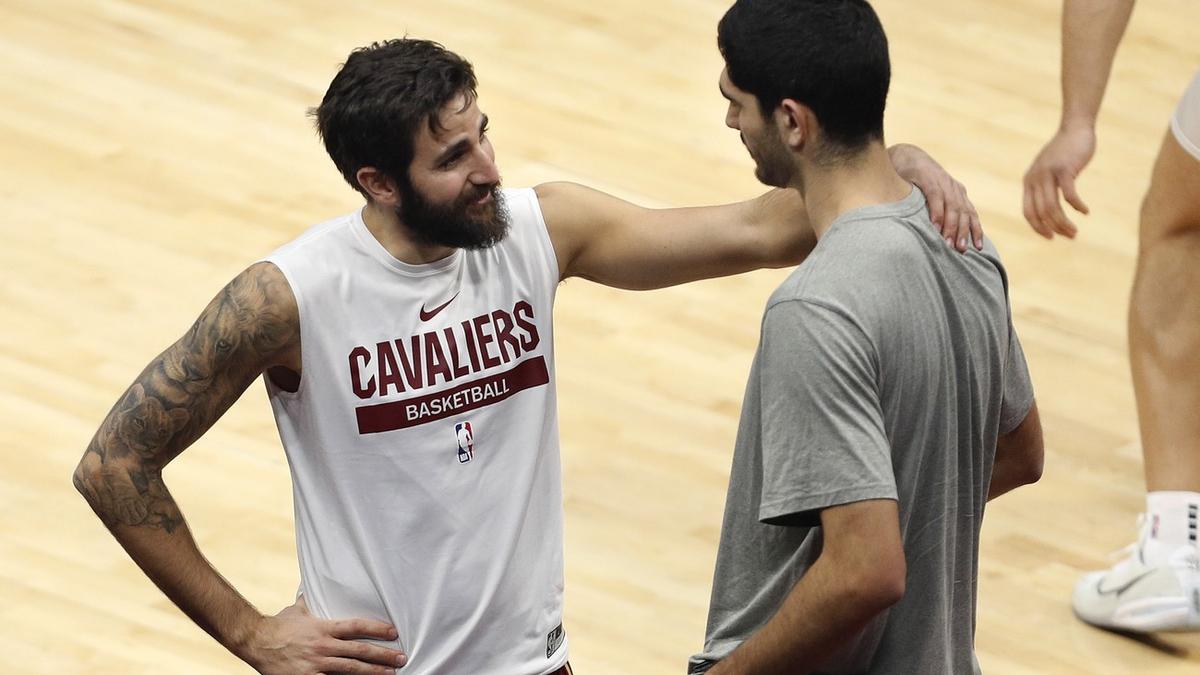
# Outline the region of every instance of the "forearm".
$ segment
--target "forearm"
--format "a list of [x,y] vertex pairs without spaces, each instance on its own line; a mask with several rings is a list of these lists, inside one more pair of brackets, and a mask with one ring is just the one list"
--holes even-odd
[[890,158],[897,173],[904,177],[914,171],[917,162],[923,159],[928,159],[928,154],[913,144],[899,143],[888,146],[887,151]]
[[1089,128],[1094,126],[1110,74],[1115,54],[1131,15],[1135,0],[1064,0],[1062,21],[1062,72],[1061,76],[1063,101],[1061,127],[1082,126]]
[[249,639],[261,614],[218,573],[199,551],[179,509],[162,480],[160,471],[136,461],[109,458],[106,466],[102,466],[101,454],[88,451],[75,473],[74,482],[99,517],[132,559],[167,597],[198,625],[241,659],[247,660]]
[[819,666],[892,602],[850,579],[841,577],[833,564],[820,558],[796,585],[773,618],[750,638],[709,671],[709,675],[734,675],[747,674],[764,675],[809,673]]
[[784,188],[775,188],[750,201],[750,211],[753,215],[748,221],[763,239],[754,247],[763,253],[762,259],[753,262],[753,268],[775,268],[795,266],[803,262],[815,247],[816,238],[810,224],[803,200],[797,190]]

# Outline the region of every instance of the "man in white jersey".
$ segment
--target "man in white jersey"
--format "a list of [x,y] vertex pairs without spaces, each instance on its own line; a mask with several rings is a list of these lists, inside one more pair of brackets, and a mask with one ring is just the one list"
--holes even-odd
[[[526,675],[567,672],[567,642],[562,626],[562,514],[551,313],[557,284],[574,275],[621,288],[648,289],[763,267],[796,264],[815,243],[796,193],[781,191],[742,203],[710,208],[647,210],[581,186],[562,183],[502,191],[470,64],[433,42],[403,38],[352,52],[314,113],[327,150],[348,183],[364,196],[367,206],[313,228],[238,275],[206,308],[188,333],[149,364],[102,424],[75,473],[75,484],[130,555],[178,606],[233,653],[263,673],[390,672]],[[205,432],[254,379],[263,374],[293,477],[301,587],[296,604],[271,617],[256,610],[203,559],[161,477],[162,467]],[[900,147],[894,159],[914,181],[947,195],[939,235],[965,248],[970,235],[979,241],[978,223],[959,186],[918,150]]]
[[[1084,621],[1102,627],[1134,631],[1200,630],[1200,391],[1200,71],[1187,87],[1164,136],[1141,209],[1138,258],[1129,311],[1129,345],[1142,442],[1148,496],[1136,543],[1111,569],[1087,574],[1077,583],[1072,600],[1076,615]],[[1095,124],[1116,50],[1132,13],[1134,0],[1065,0],[1063,11],[1062,115],[1059,130],[1036,157],[1024,180],[1024,215],[1038,233],[1051,239],[1056,233],[1073,239],[1078,231],[1060,206],[1059,195],[1084,215],[1089,209],[1075,190],[1075,179],[1092,158],[1096,143]]]

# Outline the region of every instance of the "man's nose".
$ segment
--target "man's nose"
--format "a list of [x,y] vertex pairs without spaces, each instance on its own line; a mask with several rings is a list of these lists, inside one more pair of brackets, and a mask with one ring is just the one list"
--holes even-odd
[[500,181],[500,175],[497,167],[495,161],[489,158],[483,158],[469,177],[469,180],[476,185],[493,185]]

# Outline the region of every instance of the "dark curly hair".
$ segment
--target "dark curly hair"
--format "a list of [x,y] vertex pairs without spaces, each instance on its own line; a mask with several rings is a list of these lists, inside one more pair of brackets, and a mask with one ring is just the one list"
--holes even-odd
[[347,182],[365,196],[370,198],[357,180],[357,172],[364,167],[373,167],[402,185],[408,183],[408,170],[413,158],[418,125],[425,122],[433,132],[438,129],[440,110],[459,95],[466,95],[468,105],[475,97],[477,82],[471,63],[434,41],[403,38],[379,42],[354,50],[335,76],[319,106],[310,110],[329,155]]

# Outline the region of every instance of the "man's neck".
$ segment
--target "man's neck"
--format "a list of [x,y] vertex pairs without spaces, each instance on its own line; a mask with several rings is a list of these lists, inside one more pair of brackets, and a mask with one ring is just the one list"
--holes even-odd
[[415,265],[426,264],[443,259],[453,254],[456,249],[444,246],[427,244],[416,241],[411,232],[401,221],[394,210],[369,201],[362,211],[362,216],[369,232],[385,249],[393,257],[402,262]]
[[856,208],[899,201],[910,195],[913,186],[898,175],[882,143],[873,143],[851,162],[823,167],[811,163],[796,174],[803,177],[790,186],[800,191],[803,196],[810,222],[818,239],[822,237],[839,216]]

